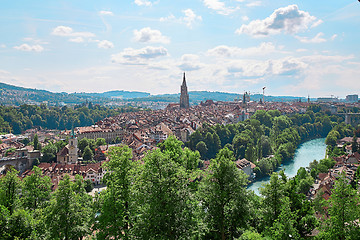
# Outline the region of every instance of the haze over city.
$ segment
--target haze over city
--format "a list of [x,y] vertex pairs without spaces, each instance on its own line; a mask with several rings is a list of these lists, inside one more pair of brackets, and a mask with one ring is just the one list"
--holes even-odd
[[189,91],[202,90],[241,93],[248,91],[261,93],[262,87],[266,86],[266,93],[270,95],[287,95],[319,97],[339,96],[343,98],[348,94],[358,93],[360,88],[360,50],[358,46],[360,21],[360,2],[352,0],[306,1],[232,0],[198,0],[166,1],[162,0],[106,1],[21,1],[4,1],[0,10],[0,82],[26,87],[43,89],[58,92],[101,92],[113,90],[145,91],[153,94],[178,93],[182,78],[182,73],[186,72]]

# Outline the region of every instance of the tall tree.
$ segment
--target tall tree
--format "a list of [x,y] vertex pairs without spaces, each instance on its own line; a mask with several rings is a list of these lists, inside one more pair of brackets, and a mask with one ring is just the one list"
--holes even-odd
[[20,188],[20,182],[18,176],[18,171],[13,168],[11,168],[6,174],[4,177],[0,178],[0,204],[7,208],[10,214],[14,213],[15,206],[18,200],[18,191]]
[[83,155],[83,160],[88,161],[88,160],[92,160],[94,155],[92,150],[91,150],[89,146],[86,146],[85,148],[82,157]]
[[280,178],[278,173],[274,173],[271,175],[270,182],[261,188],[260,189],[260,194],[264,197],[263,202],[264,213],[265,225],[267,226],[271,226],[274,221],[278,218],[281,212],[281,200],[284,196],[284,183],[283,179]]
[[22,190],[22,196],[21,201],[24,208],[33,210],[36,209],[50,199],[51,187],[51,179],[47,176],[42,176],[42,170],[36,166],[34,166],[32,174],[28,176],[23,179]]
[[34,150],[40,150],[41,149],[41,145],[38,139],[38,135],[36,133],[33,140],[34,145],[32,146],[34,146]]
[[298,239],[301,237],[300,236],[295,226],[296,222],[296,214],[291,211],[290,206],[290,201],[288,197],[284,197],[281,201],[281,210],[278,218],[275,220],[270,228],[270,235],[272,239],[281,240],[294,239]]
[[60,180],[59,186],[55,193],[50,205],[48,208],[47,223],[50,234],[50,238],[55,239],[63,239],[67,240],[74,239],[79,239],[89,234],[92,222],[93,214],[91,207],[91,197],[87,195],[81,183],[83,177],[80,176],[75,180],[79,183],[74,184],[66,174],[61,182]]
[[354,153],[358,151],[359,147],[357,142],[357,138],[355,134],[354,135],[352,141],[352,152]]
[[132,153],[130,148],[126,146],[120,147],[111,147],[109,150],[109,162],[106,163],[105,168],[107,172],[104,179],[107,186],[107,189],[102,193],[101,198],[102,203],[98,220],[97,227],[99,231],[97,235],[100,239],[130,239],[130,227],[132,225],[131,207],[133,199],[131,197],[130,187],[133,181],[135,164],[132,160]]
[[149,154],[143,159],[144,163],[141,167],[139,176],[132,188],[137,199],[137,218],[135,224],[135,228],[134,232],[139,239],[188,239],[192,234],[192,229],[194,225],[192,216],[193,212],[193,208],[189,186],[189,179],[184,167],[171,159],[174,154],[164,153],[159,150],[155,150]]
[[56,160],[56,155],[58,151],[56,145],[50,142],[50,143],[45,146],[41,151],[43,154],[42,158],[41,159],[42,162],[51,162]]
[[205,177],[201,185],[199,192],[200,201],[202,204],[204,216],[204,220],[209,230],[207,238],[224,239],[229,239],[240,236],[237,231],[239,227],[244,227],[247,219],[247,199],[245,187],[247,179],[245,174],[237,169],[234,162],[233,152],[225,148],[218,153],[216,158],[212,160]]
[[340,178],[335,182],[335,185],[328,203],[329,205],[328,212],[330,216],[326,223],[324,230],[321,234],[322,237],[329,239],[357,239],[360,235],[360,228],[358,222],[360,216],[359,201],[359,197],[357,192],[351,186],[346,178],[345,174],[341,174]]
[[96,146],[98,147],[99,146],[106,145],[106,140],[103,138],[97,138],[96,141]]

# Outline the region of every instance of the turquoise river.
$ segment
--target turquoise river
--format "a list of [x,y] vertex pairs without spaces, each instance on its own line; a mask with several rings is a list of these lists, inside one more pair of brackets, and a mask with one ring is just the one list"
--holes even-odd
[[[294,177],[297,173],[298,169],[301,167],[308,167],[310,162],[316,159],[317,160],[324,159],[326,150],[325,138],[318,138],[302,143],[297,149],[294,156],[294,159],[282,165],[281,167],[277,169],[277,172],[284,170],[286,175],[290,178]],[[252,190],[259,195],[259,189],[263,183],[267,183],[271,177],[264,177],[250,184],[247,188]]]

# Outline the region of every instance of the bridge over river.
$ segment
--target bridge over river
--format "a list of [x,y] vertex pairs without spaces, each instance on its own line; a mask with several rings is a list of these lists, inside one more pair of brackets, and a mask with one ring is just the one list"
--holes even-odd
[[37,150],[29,152],[26,148],[22,149],[18,149],[14,155],[10,157],[4,157],[0,159],[0,173],[2,173],[7,170],[12,166],[13,167],[22,173],[23,172],[27,169],[31,168],[35,159],[40,158],[40,151]]

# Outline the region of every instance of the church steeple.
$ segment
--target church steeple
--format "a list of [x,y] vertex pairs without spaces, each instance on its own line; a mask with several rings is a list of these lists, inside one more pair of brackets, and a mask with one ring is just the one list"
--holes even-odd
[[183,74],[183,81],[182,86],[186,86],[186,84],[185,71]]
[[183,78],[183,82],[181,86],[180,104],[180,108],[189,108],[189,97],[187,89],[185,74],[185,72],[184,71]]

